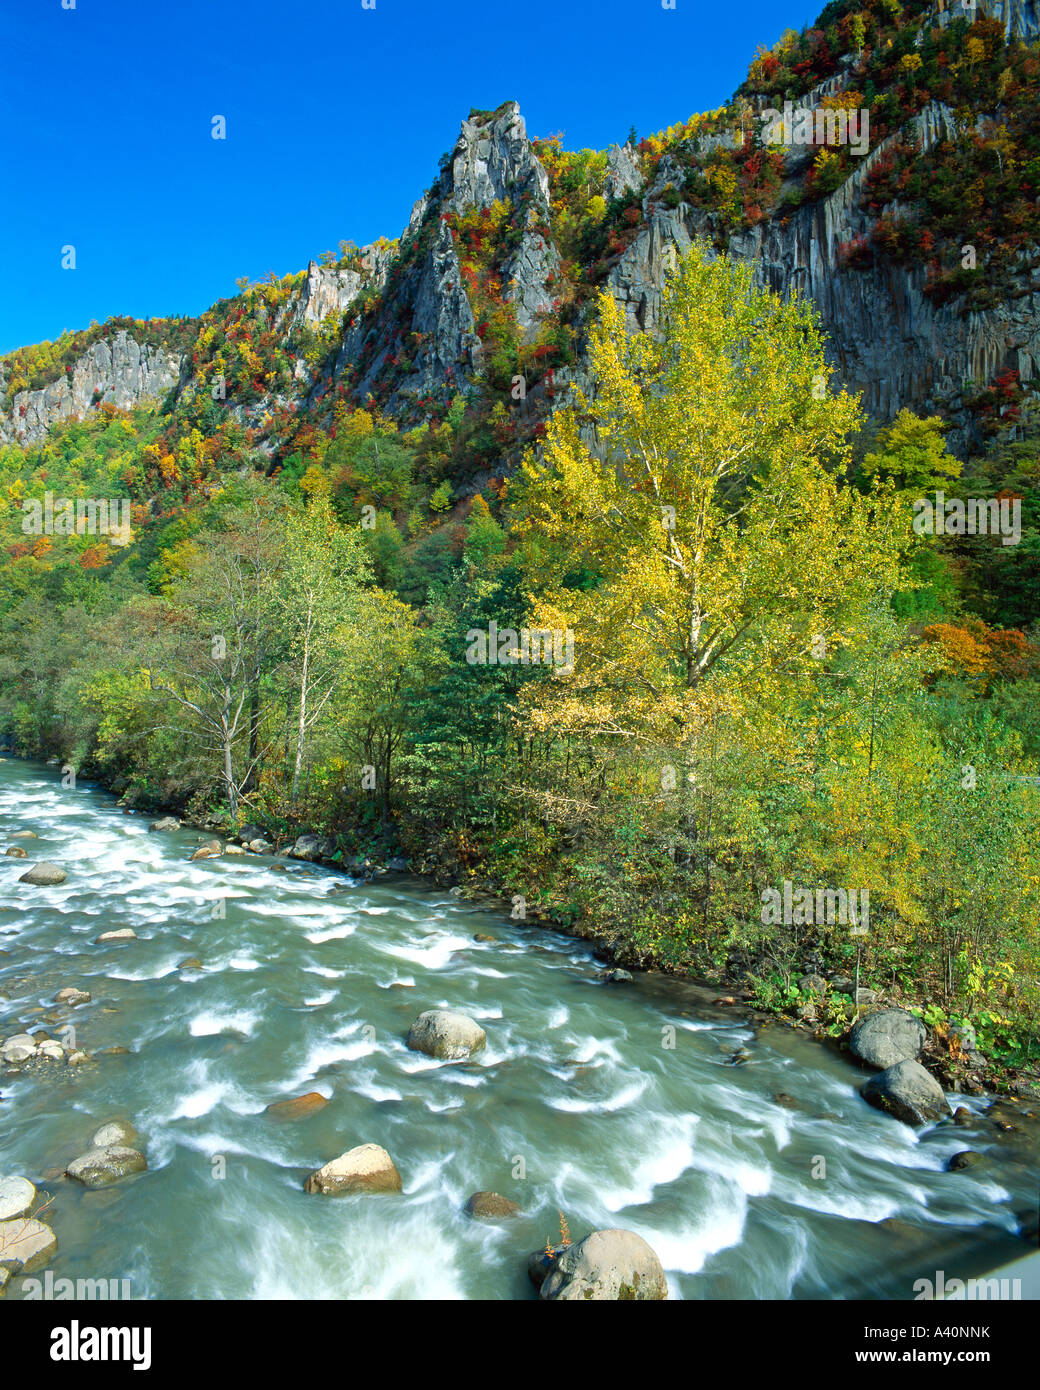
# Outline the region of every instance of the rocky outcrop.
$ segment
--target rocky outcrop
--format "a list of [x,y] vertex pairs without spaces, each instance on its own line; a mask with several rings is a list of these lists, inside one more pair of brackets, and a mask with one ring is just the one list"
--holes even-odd
[[125,410],[161,399],[179,381],[181,357],[160,347],[140,344],[122,329],[109,339],[99,339],[73,364],[71,372],[64,373],[45,387],[18,392],[9,404],[7,415],[0,417],[0,440],[34,445],[44,439],[49,428],[58,421],[87,414],[92,407],[107,401]]
[[548,177],[529,142],[524,121],[517,103],[513,101],[504,104],[487,118],[465,120],[441,183],[446,207],[461,215],[473,208],[487,208],[496,200],[516,202],[526,193],[544,207],[548,207],[550,191]]
[[442,1060],[458,1060],[466,1058],[481,1050],[486,1045],[486,1034],[472,1019],[458,1012],[443,1010],[433,1010],[422,1013],[412,1025],[407,1040],[408,1048]]
[[582,1240],[565,1248],[555,1259],[540,1288],[540,1298],[550,1301],[661,1301],[668,1297],[667,1283],[661,1262],[653,1250],[641,1237],[630,1231],[615,1229],[593,1232]]
[[917,1126],[947,1118],[951,1113],[942,1085],[916,1060],[904,1060],[872,1077],[860,1091],[861,1096],[871,1105],[908,1124]]
[[912,1014],[902,1008],[883,1009],[859,1019],[852,1029],[849,1039],[849,1049],[858,1060],[884,1070],[906,1060],[918,1061],[927,1039],[927,1030],[924,1024]]

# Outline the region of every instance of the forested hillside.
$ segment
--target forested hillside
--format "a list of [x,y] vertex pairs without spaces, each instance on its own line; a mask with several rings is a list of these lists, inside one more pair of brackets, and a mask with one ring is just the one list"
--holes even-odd
[[[760,51],[730,105],[604,151],[567,151],[559,137],[529,140],[515,103],[472,113],[400,239],[324,253],[299,274],[248,285],[195,319],[117,320],[7,355],[0,366],[0,729],[19,755],[53,757],[116,788],[127,806],[176,809],[208,825],[258,824],[284,844],[306,829],[328,837],[328,858],[404,856],[445,883],[493,887],[526,919],[547,917],[605,941],[619,959],[746,984],[756,999],[838,1034],[855,1011],[849,993],[803,983],[827,965],[925,1010],[931,1022],[973,1022],[987,1056],[1021,1063],[1037,1028],[1040,960],[1040,424],[1035,417],[1040,321],[1031,278],[1040,260],[1040,46],[1020,13],[882,1],[830,4],[813,27]],[[762,112],[801,100],[816,110],[869,110],[869,153],[767,145]],[[869,892],[869,931],[772,918],[762,905],[786,883],[811,892]],[[919,502],[940,493],[1017,520],[1017,535],[914,526]],[[127,531],[68,520],[60,498],[126,504]]]

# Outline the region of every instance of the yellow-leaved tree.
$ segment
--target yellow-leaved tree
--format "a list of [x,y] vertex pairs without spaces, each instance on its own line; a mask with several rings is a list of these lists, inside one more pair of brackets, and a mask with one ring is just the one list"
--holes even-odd
[[540,456],[528,455],[511,496],[527,546],[537,622],[574,631],[576,661],[572,676],[530,686],[544,719],[558,729],[601,730],[653,739],[688,723],[705,688],[723,683],[738,700],[791,679],[836,648],[856,643],[872,609],[896,587],[907,528],[887,487],[864,493],[846,485],[850,437],[861,424],[857,399],[827,390],[828,370],[815,311],[799,298],[784,300],[757,286],[747,265],[709,256],[694,245],[678,264],[663,292],[659,333],[626,334],[624,312],[605,294],[589,338],[592,387],[552,417]]

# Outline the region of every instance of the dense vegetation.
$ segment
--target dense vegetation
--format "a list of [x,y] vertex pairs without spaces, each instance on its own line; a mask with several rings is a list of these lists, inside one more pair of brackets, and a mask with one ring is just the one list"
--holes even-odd
[[[305,827],[337,835],[344,854],[403,849],[450,881],[492,885],[529,917],[547,916],[608,941],[621,957],[716,979],[743,977],[767,1007],[810,1006],[821,1026],[839,1032],[854,1009],[847,994],[807,1000],[796,984],[808,959],[844,966],[944,1019],[970,1019],[992,1057],[1022,1060],[1039,1015],[1038,844],[1040,481],[1037,440],[1024,425],[964,467],[944,449],[942,422],[904,414],[884,430],[863,421],[857,401],[828,387],[822,336],[810,309],[754,289],[745,267],[691,252],[666,292],[664,338],[626,337],[614,300],[600,299],[589,347],[595,394],[555,413],[518,471],[459,501],[452,483],[479,427],[516,448],[516,401],[481,415],[461,392],[438,423],[400,429],[386,414],[335,400],[323,422],[304,420],[272,451],[201,385],[186,415],[97,409],[33,447],[0,450],[0,720],[19,754],[56,754],[141,806],[175,806],[216,822],[259,821],[283,838]],[[271,328],[287,290],[275,281],[205,316],[201,353],[240,386],[277,387],[285,365]],[[910,526],[913,499],[954,485],[967,496],[1012,491],[1022,504],[1022,538],[918,536]],[[25,533],[22,501],[53,495],[129,500],[131,537]],[[809,889],[870,890],[868,935],[831,923],[764,921],[762,892],[787,881]],[[479,297],[495,273],[479,218],[454,225]],[[573,663],[511,662],[525,628],[573,641]],[[499,661],[473,661],[474,639],[497,624]]]

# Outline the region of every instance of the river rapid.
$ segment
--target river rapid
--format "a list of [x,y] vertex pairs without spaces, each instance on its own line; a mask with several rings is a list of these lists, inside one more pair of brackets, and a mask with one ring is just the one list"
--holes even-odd
[[[149,816],[124,813],[110,794],[86,785],[63,790],[57,770],[0,758],[0,1037],[43,1030],[60,1039],[69,1024],[90,1062],[41,1064],[0,1073],[0,1176],[18,1174],[38,1184],[57,1243],[54,1278],[126,1280],[133,1299],[533,1299],[526,1257],[558,1234],[561,1210],[575,1240],[593,1228],[627,1227],[646,1239],[665,1265],[672,1299],[913,1298],[915,1279],[977,1275],[1028,1250],[1016,1230],[1036,1200],[1036,1178],[1020,1136],[1001,1135],[978,1098],[952,1098],[976,1112],[975,1126],[946,1123],[916,1131],[872,1109],[857,1095],[865,1073],[837,1053],[780,1024],[755,1024],[691,985],[647,974],[629,985],[605,985],[589,946],[393,874],[359,885],[343,874],[288,860],[245,855],[188,862],[199,832],[148,833]],[[312,1170],[362,1142],[385,1146],[403,1177],[404,1195],[306,1196],[302,1184]],[[131,1120],[149,1171],[92,1192],[59,1175],[108,1120]],[[487,1048],[467,1063],[436,1062],[404,1046],[410,1023],[422,1010],[457,1008],[487,1030]],[[522,1215],[495,1225],[465,1215],[466,1198],[483,1189],[518,1202]],[[264,1107],[315,1090],[329,1103],[294,1122],[277,1122]],[[64,885],[34,888],[16,880],[39,859],[67,869]],[[988,1152],[986,1165],[947,1173],[949,1157],[968,1147]],[[66,985],[90,991],[91,1002],[71,1009],[52,1002]],[[98,933],[130,926],[139,939],[95,945]],[[29,859],[2,857],[9,844],[25,847]],[[25,1293],[13,1277],[7,1300]]]

